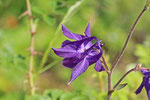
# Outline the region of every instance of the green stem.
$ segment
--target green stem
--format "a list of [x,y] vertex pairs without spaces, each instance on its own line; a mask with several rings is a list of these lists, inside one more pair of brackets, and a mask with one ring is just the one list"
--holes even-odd
[[26,0],[27,10],[28,13],[27,13],[29,17],[30,25],[31,39],[30,50],[30,54],[29,69],[29,73],[28,71],[29,78],[29,82],[31,95],[34,95],[35,93],[35,89],[33,75],[33,70],[34,66],[33,68],[34,64],[34,51],[35,53],[34,48],[34,42],[35,28],[33,22],[33,18],[31,10],[31,7],[30,0]]
[[76,9],[80,6],[83,1],[79,1],[77,2],[69,9],[67,13],[59,24],[57,28],[55,33],[54,38],[51,42],[50,40],[48,47],[45,52],[41,61],[40,67],[39,70],[39,72],[44,65],[47,60],[49,52],[50,52],[50,49],[54,43],[57,39],[57,36],[59,36],[58,33],[60,32],[61,28],[61,24],[63,24],[75,13]]
[[42,67],[44,68],[40,70],[40,73],[42,73],[49,69],[58,63],[58,61],[55,61],[53,62],[48,65],[44,67]]

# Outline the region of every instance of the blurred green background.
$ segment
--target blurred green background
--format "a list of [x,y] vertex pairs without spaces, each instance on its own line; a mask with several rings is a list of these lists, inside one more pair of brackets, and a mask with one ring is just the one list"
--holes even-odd
[[[29,95],[29,89],[27,77],[29,61],[29,53],[28,49],[30,45],[29,18],[26,16],[19,19],[19,17],[22,13],[26,11],[26,0],[0,0],[0,100],[106,100],[106,94],[107,86],[106,84],[107,80],[107,76],[106,72],[99,73],[94,70],[93,66],[90,66],[88,70],[78,78],[69,86],[66,85],[69,80],[71,75],[71,70],[66,68],[62,67],[61,62],[62,58],[58,57],[52,52],[51,47],[59,48],[62,42],[67,39],[61,32],[59,24],[63,21],[64,25],[68,28],[74,33],[83,34],[86,27],[89,21],[91,21],[92,36],[95,36],[104,41],[106,45],[103,49],[105,53],[105,57],[109,65],[114,62],[116,56],[122,48],[131,27],[133,23],[143,8],[145,4],[146,0],[86,0],[82,1],[74,0],[31,0],[31,3],[34,21],[37,25],[37,31],[35,37],[35,50],[39,52],[39,54],[35,55],[34,64],[34,73],[36,73],[39,69],[42,58],[45,51],[48,47],[49,52],[48,57],[39,76],[35,78],[36,91],[36,95],[32,96]],[[150,62],[150,18],[150,11],[147,11],[142,18],[140,22],[137,26],[131,41],[130,42],[126,51],[113,76],[113,83],[115,84],[120,77],[128,70],[135,66],[139,62],[143,64],[143,66],[149,68]],[[138,87],[142,80],[142,76],[140,72],[136,72],[129,74],[127,78],[122,83],[129,83],[126,87],[121,90],[116,91],[112,96],[113,100],[146,100],[147,98],[145,90],[143,89],[142,93],[136,96],[134,92]],[[50,42],[54,42],[49,49],[48,46]],[[65,15],[67,17],[63,20]],[[48,68],[47,70],[43,68]]]

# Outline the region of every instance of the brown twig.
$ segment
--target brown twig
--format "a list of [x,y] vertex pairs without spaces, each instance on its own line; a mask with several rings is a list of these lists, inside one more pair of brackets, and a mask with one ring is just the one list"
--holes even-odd
[[108,74],[108,91],[107,96],[107,100],[111,100],[111,96],[112,92],[111,87],[111,77],[112,75],[111,70]]
[[114,69],[115,69],[119,62],[124,53],[129,42],[132,36],[136,26],[144,13],[147,9],[146,5],[144,8],[145,9],[143,9],[134,23],[129,33],[126,41],[120,53],[116,59],[116,60],[111,69],[111,71],[112,73]]
[[136,20],[131,28],[130,32],[129,33],[125,43],[120,53],[116,59],[116,60],[112,67],[111,68],[109,73],[108,74],[108,89],[107,100],[111,100],[111,94],[113,93],[114,89],[114,87],[116,88],[124,78],[126,76],[131,72],[135,69],[128,70],[130,71],[128,72],[121,78],[117,84],[117,85],[114,86],[113,89],[111,89],[111,84],[112,78],[111,80],[112,74],[114,70],[118,64],[125,51],[130,40],[132,36],[136,26],[140,20],[146,10],[148,9],[146,5],[143,10],[141,12]]
[[117,87],[126,76],[133,71],[135,71],[135,68],[133,68],[131,69],[122,76],[118,82],[114,85],[113,90]]
[[104,66],[105,69],[107,73],[109,73],[109,69],[105,60],[104,56],[102,54],[102,59]]
[[142,65],[141,64],[137,64],[136,67],[133,68],[126,72],[114,86],[113,89],[114,91],[115,89],[122,81],[128,74],[134,71],[139,70],[150,70],[146,68],[141,68]]
[[108,75],[108,89],[107,100],[110,100],[111,98],[111,73],[108,66],[107,65],[107,64],[103,55],[102,54],[102,59],[104,66],[105,69]]

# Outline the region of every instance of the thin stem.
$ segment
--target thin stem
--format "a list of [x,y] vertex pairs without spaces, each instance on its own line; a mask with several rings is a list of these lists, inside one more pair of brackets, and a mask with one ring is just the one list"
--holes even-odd
[[144,7],[144,8],[139,15],[132,27],[129,33],[126,41],[120,53],[116,59],[116,60],[111,69],[111,71],[112,73],[114,69],[115,69],[119,62],[125,51],[130,39],[131,39],[132,36],[136,26],[139,21],[143,15],[144,13],[147,9],[147,7]]
[[145,70],[149,71],[150,69],[140,67],[143,66],[141,64],[137,64],[136,67],[131,69],[125,73],[115,85],[114,84],[113,90],[115,90],[115,89],[122,81],[128,74],[134,71],[139,70]]
[[55,61],[53,62],[48,65],[44,67],[42,68],[44,69],[42,69],[38,72],[42,73],[49,69],[58,63],[58,61]]
[[28,71],[29,77],[29,82],[31,95],[34,95],[35,93],[35,89],[33,77],[33,70],[34,62],[33,64],[34,60],[34,40],[35,28],[34,27],[32,14],[31,9],[30,0],[26,0],[27,9],[30,22],[30,26],[31,38],[30,50],[30,54],[29,69],[29,73]]
[[33,67],[34,63],[33,65],[34,59],[34,38],[32,35],[31,39],[31,43],[30,50],[31,48],[30,52],[30,56],[29,69],[29,74],[28,72],[29,76],[29,82],[31,91],[30,89],[31,92],[31,95],[34,95],[35,94],[35,90],[34,87],[35,89],[34,85],[33,74]]
[[113,90],[118,86],[127,75],[133,71],[135,71],[135,68],[134,68],[132,69],[131,69],[122,76],[118,82],[114,85]]
[[44,53],[44,55],[43,55],[39,69],[40,70],[41,70],[47,60],[49,52],[51,51],[49,50],[54,43],[57,39],[59,35],[58,35],[61,29],[61,24],[64,24],[72,15],[73,17],[73,15],[77,9],[81,4],[83,1],[84,0],[76,2],[71,8],[70,6],[70,8],[67,12],[67,13],[63,18],[59,24],[57,28],[55,33],[54,38],[51,42],[50,40],[48,47]]
[[108,89],[107,100],[111,100],[111,93],[112,95],[111,88],[111,74],[113,73],[111,73],[107,64],[103,55],[102,56],[102,60],[106,71],[108,75]]
[[109,73],[109,69],[105,60],[104,56],[102,54],[102,59],[105,69],[107,72],[108,73]]
[[132,36],[134,31],[137,24],[140,20],[144,13],[147,9],[147,8],[145,5],[144,9],[143,9],[134,23],[129,33],[126,41],[120,53],[116,59],[116,60],[111,69],[109,73],[108,74],[108,89],[107,100],[111,100],[111,94],[112,94],[114,90],[126,76],[131,72],[135,70],[135,68],[130,70],[122,76],[122,77],[116,84],[113,88],[112,90],[111,87],[111,80],[112,82],[111,77],[114,70],[118,64],[125,51],[130,40]]
[[108,91],[107,96],[107,100],[111,100],[111,93],[112,95],[111,86],[111,77],[112,73],[110,71],[108,74]]
[[107,98],[107,100],[111,100],[111,95],[112,93],[108,91]]

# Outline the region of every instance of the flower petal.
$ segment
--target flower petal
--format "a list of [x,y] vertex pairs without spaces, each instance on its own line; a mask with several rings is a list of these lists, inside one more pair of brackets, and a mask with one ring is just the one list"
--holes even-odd
[[86,44],[90,42],[92,40],[96,38],[94,37],[91,37],[77,41],[72,42],[68,41],[63,42],[62,46],[63,47],[58,49],[52,48],[56,55],[59,55],[57,56],[68,58],[80,55],[80,51],[79,53],[80,50],[78,50],[82,48],[80,48],[83,43]]
[[100,44],[100,46],[102,47],[106,44],[104,43]]
[[72,72],[71,78],[68,84],[68,85],[72,83],[72,81],[73,81],[80,75],[86,71],[89,65],[88,60],[87,62],[86,58],[85,58],[77,64],[74,68]]
[[146,70],[141,70],[141,71],[145,76],[149,76],[150,74],[150,72]]
[[101,60],[98,60],[95,65],[95,67],[94,67],[97,72],[100,72],[105,70],[101,62],[99,61]]
[[63,66],[69,68],[74,68],[76,66],[80,59],[76,57],[72,57],[70,58],[64,58],[62,62]]
[[84,44],[85,48],[85,49],[89,49],[93,44],[90,42],[86,44]]
[[79,40],[83,39],[81,38],[85,36],[83,36],[78,34],[73,33],[63,25],[62,26],[62,31],[65,36],[71,39]]
[[52,48],[56,55],[60,56],[61,57],[68,57],[66,58],[71,57],[73,57],[79,55],[79,54],[76,50],[63,48],[55,49],[57,48]]
[[134,92],[137,94],[139,94],[143,88],[145,84],[146,80],[146,78],[144,77],[142,82],[138,89]]
[[69,43],[71,43],[71,41],[67,40],[66,40],[61,44],[61,48],[65,46]]
[[[75,49],[76,50],[83,49],[83,47],[89,44],[89,42],[93,40],[94,39],[96,39],[96,37],[88,37],[90,38],[86,38],[78,41],[74,41],[69,43],[66,43],[68,44],[63,47],[69,46]],[[85,45],[82,45],[83,44]]]
[[150,100],[150,91],[147,92],[148,98],[148,100]]
[[[87,56],[87,60],[89,61],[89,65],[90,65],[98,61],[102,55],[102,49],[101,48],[97,50],[93,50],[93,49],[89,52]],[[101,51],[98,51],[99,50]]]
[[85,32],[84,32],[87,37],[90,37],[91,35],[91,31],[90,26],[91,22],[89,22],[88,26],[86,28]]
[[[149,100],[150,100],[150,75],[148,77],[144,77],[146,82],[145,82],[145,87]],[[149,73],[150,74],[150,73]]]

